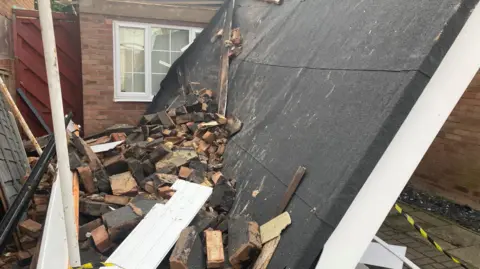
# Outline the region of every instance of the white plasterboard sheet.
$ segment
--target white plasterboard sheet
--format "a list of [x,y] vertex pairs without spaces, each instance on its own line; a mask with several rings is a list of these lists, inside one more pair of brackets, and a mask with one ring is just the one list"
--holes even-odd
[[161,262],[174,245],[183,229],[187,227],[212,193],[212,188],[181,180],[177,180],[172,187],[176,191],[172,198],[164,205],[156,205],[145,217],[107,260],[109,262],[116,264],[119,268],[138,269],[155,269]]
[[92,151],[95,153],[105,152],[113,149],[117,146],[123,143],[125,141],[114,141],[116,142],[112,142],[103,144],[95,145],[91,146]]
[[473,11],[459,34],[395,136],[375,167],[336,228],[326,243],[316,268],[321,269],[327,268],[348,269],[355,268],[363,254],[393,205],[451,112],[480,67],[480,10],[478,6]]
[[[360,261],[360,263],[370,265],[377,266],[385,268],[394,269],[403,269],[403,262],[397,257],[389,251],[379,244],[372,242],[368,247]],[[398,256],[405,257],[406,251],[406,247],[403,246],[389,245],[390,249],[398,255]]]
[[64,215],[60,184],[57,171],[56,179],[57,178],[53,184],[48,207],[43,233],[39,256],[37,264],[37,269],[45,269],[60,268],[58,269],[68,268],[68,251],[66,237],[66,232],[64,220]]

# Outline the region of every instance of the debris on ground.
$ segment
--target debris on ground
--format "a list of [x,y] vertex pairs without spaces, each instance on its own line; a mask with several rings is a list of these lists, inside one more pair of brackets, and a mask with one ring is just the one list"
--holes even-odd
[[480,211],[473,209],[467,205],[463,205],[457,204],[444,198],[429,194],[425,192],[415,189],[408,185],[402,192],[399,198],[399,200],[411,205],[445,217],[448,219],[452,220],[466,228],[470,229],[477,232],[480,232]]

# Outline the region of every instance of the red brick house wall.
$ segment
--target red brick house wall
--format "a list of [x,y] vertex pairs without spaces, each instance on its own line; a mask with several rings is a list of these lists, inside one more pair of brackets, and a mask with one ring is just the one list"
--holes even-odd
[[472,207],[480,209],[480,71],[479,71],[458,103],[439,133],[417,169],[411,181],[414,186],[455,201],[462,204],[467,204]]
[[[114,54],[113,21],[148,23],[167,25],[181,26],[204,27],[216,11],[201,11],[202,16],[196,16],[195,9],[190,8],[184,21],[160,19],[173,14],[163,7],[154,4],[150,6],[139,4],[127,4],[123,3],[101,2],[104,0],[97,0],[93,2],[80,2],[79,18],[80,22],[82,61],[83,89],[84,129],[86,135],[97,133],[115,124],[137,124],[141,116],[146,110],[148,103],[142,102],[114,102]],[[198,21],[188,20],[188,16]]]

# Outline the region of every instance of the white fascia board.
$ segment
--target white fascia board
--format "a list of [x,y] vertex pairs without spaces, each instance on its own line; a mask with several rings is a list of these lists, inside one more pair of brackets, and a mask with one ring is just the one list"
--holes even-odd
[[53,184],[43,232],[39,256],[37,264],[37,269],[50,269],[54,268],[65,269],[69,268],[68,257],[68,250],[66,238],[66,230],[64,220],[63,202],[62,199],[58,171],[57,172],[56,179]]
[[107,262],[115,264],[118,268],[139,269],[155,269],[165,257],[178,239],[182,230],[187,227],[210,196],[212,192],[212,188],[189,182],[182,180],[178,180],[172,185],[172,189],[176,190],[175,194],[165,205],[157,204],[145,217],[114,252],[108,259]]
[[316,269],[352,269],[356,267],[362,256],[390,210],[443,125],[480,67],[480,7],[476,7],[472,13],[451,47],[398,131],[336,228],[326,243]]

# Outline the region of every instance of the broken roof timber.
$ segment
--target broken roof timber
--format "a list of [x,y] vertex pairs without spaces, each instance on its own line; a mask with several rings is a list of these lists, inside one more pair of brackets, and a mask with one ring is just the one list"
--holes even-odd
[[[333,268],[347,269],[355,267],[393,205],[453,109],[478,70],[480,65],[480,8],[476,7],[472,13],[451,47],[416,103],[349,208],[340,222],[326,243],[316,269]],[[340,253],[349,253],[349,255],[344,255]]]

